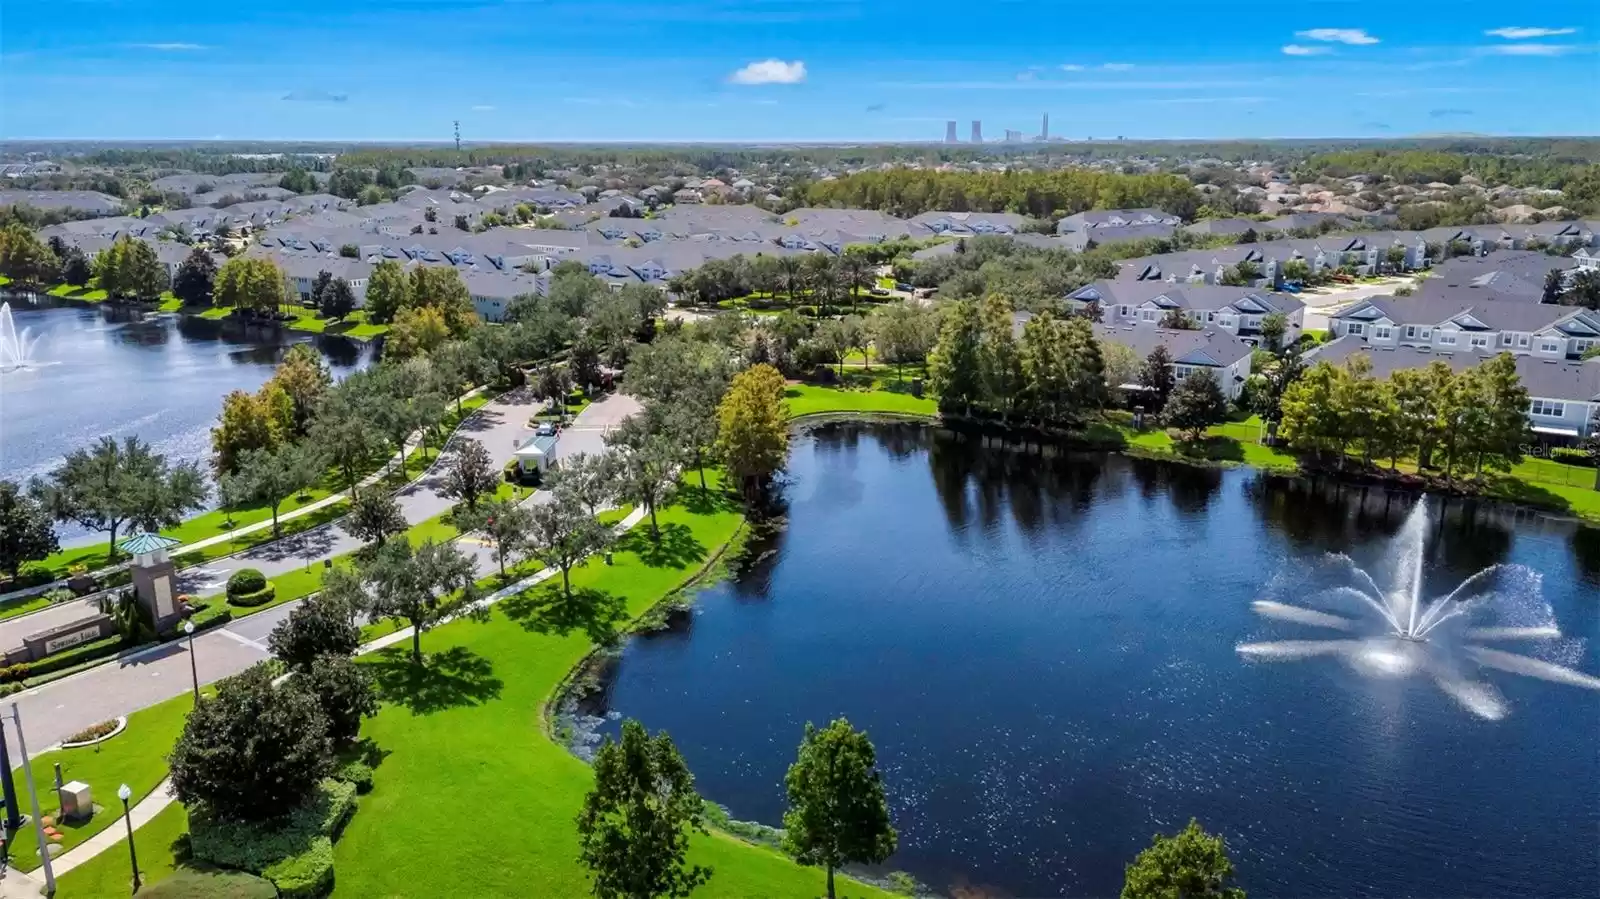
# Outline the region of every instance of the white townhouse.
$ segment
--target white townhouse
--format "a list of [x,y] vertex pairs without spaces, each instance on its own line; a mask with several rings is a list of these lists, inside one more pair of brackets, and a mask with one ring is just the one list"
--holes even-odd
[[1181,313],[1198,328],[1219,330],[1252,342],[1259,338],[1263,319],[1274,313],[1281,313],[1286,319],[1285,339],[1292,342],[1300,337],[1303,326],[1305,304],[1291,294],[1246,287],[1215,286],[1206,284],[1173,284],[1157,281],[1096,281],[1068,294],[1065,301],[1076,311],[1094,302],[1100,306],[1103,324],[1112,327],[1130,326],[1156,328],[1173,312]]
[[1335,337],[1354,336],[1377,346],[1402,346],[1430,348],[1444,352],[1466,351],[1503,352],[1556,360],[1577,359],[1600,343],[1600,314],[1583,308],[1509,300],[1495,300],[1458,292],[1448,295],[1370,298],[1330,317],[1330,334]]

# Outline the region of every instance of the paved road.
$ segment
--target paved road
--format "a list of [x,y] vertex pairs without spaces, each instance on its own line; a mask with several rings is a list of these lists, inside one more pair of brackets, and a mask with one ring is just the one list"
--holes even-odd
[[[191,658],[202,685],[235,674],[269,657],[265,644],[272,629],[300,604],[298,600],[257,613],[194,637],[192,657],[188,641],[165,644],[5,699],[19,703],[30,748],[34,753],[96,723],[144,708],[192,689]],[[631,397],[613,396],[584,409],[558,441],[557,456],[603,451],[603,434],[640,407]],[[482,442],[502,465],[514,448],[512,435],[524,432],[533,407],[531,400],[507,397],[505,403],[486,406],[485,426],[471,435]],[[403,502],[412,521],[432,516],[450,505],[441,498],[424,499],[422,486]],[[490,551],[469,538],[461,547],[476,555],[480,575],[496,571]],[[8,727],[6,736],[12,753],[18,752],[14,735]],[[304,563],[291,557],[289,567]]]
[[[485,445],[497,469],[511,459],[513,451],[532,435],[526,423],[543,405],[524,391],[517,391],[490,402],[462,424],[433,468],[395,494],[408,523],[415,524],[447,510],[452,503],[438,493],[448,462],[462,438],[476,439]],[[258,568],[269,578],[353,551],[362,544],[335,522],[178,572],[178,592],[207,597],[222,592],[231,573],[240,568]],[[80,620],[96,612],[92,600],[79,600],[0,622],[0,646],[20,646],[26,636]]]

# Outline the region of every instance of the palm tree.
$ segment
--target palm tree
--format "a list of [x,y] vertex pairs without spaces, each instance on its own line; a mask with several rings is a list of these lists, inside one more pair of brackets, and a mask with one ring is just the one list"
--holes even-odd
[[838,279],[834,262],[831,257],[823,253],[815,253],[805,259],[804,264],[805,280],[812,292],[817,309],[818,317],[826,315],[828,303]]
[[780,278],[790,306],[794,305],[796,289],[802,284],[801,274],[802,268],[800,258],[795,256],[783,256],[778,258],[778,263]]
[[870,266],[865,258],[859,254],[846,251],[840,258],[841,284],[849,289],[851,295],[852,315],[856,312],[859,289],[870,286]]

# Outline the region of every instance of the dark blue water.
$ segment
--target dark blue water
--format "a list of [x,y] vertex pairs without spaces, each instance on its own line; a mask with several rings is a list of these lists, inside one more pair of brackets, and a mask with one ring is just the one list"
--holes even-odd
[[[95,443],[101,436],[139,436],[173,461],[209,460],[210,437],[225,395],[235,389],[255,391],[269,378],[291,344],[308,341],[322,350],[336,378],[369,362],[374,350],[356,341],[165,314],[148,314],[124,308],[75,304],[33,306],[19,298],[9,297],[17,330],[29,329],[39,338],[33,356],[41,365],[31,370],[0,373],[0,476],[24,482],[47,472],[72,450]],[[74,525],[59,525],[62,539],[83,535]]]
[[[1175,831],[1192,816],[1226,837],[1244,887],[1271,896],[1596,896],[1600,886],[1600,693],[1496,672],[1485,674],[1512,707],[1508,718],[1491,722],[1472,716],[1423,678],[1372,680],[1333,660],[1248,664],[1234,650],[1240,641],[1317,635],[1255,617],[1248,606],[1268,579],[1335,551],[1375,564],[1414,500],[1238,471],[1206,471],[1109,455],[1047,460],[988,449],[940,432],[904,425],[825,425],[794,443],[786,529],[757,550],[768,553],[734,580],[704,591],[687,626],[629,644],[609,686],[609,708],[673,734],[705,794],[740,817],[778,825],[784,808],[782,781],[805,722],[845,716],[872,735],[884,766],[901,848],[886,868],[909,870],[934,889],[1000,896],[1116,895],[1125,865],[1157,831]],[[1455,506],[1446,506],[1430,543],[1426,593],[1437,596],[1490,563],[1520,562],[1544,573],[1544,592],[1564,633],[1590,639],[1563,643],[1561,661],[1600,674],[1600,532],[1532,516]]]

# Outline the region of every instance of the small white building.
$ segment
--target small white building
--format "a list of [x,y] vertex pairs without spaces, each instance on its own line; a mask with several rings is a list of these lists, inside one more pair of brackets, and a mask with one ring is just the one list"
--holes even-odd
[[520,472],[525,474],[538,473],[543,474],[554,461],[558,437],[554,435],[535,436],[514,452],[513,457]]

